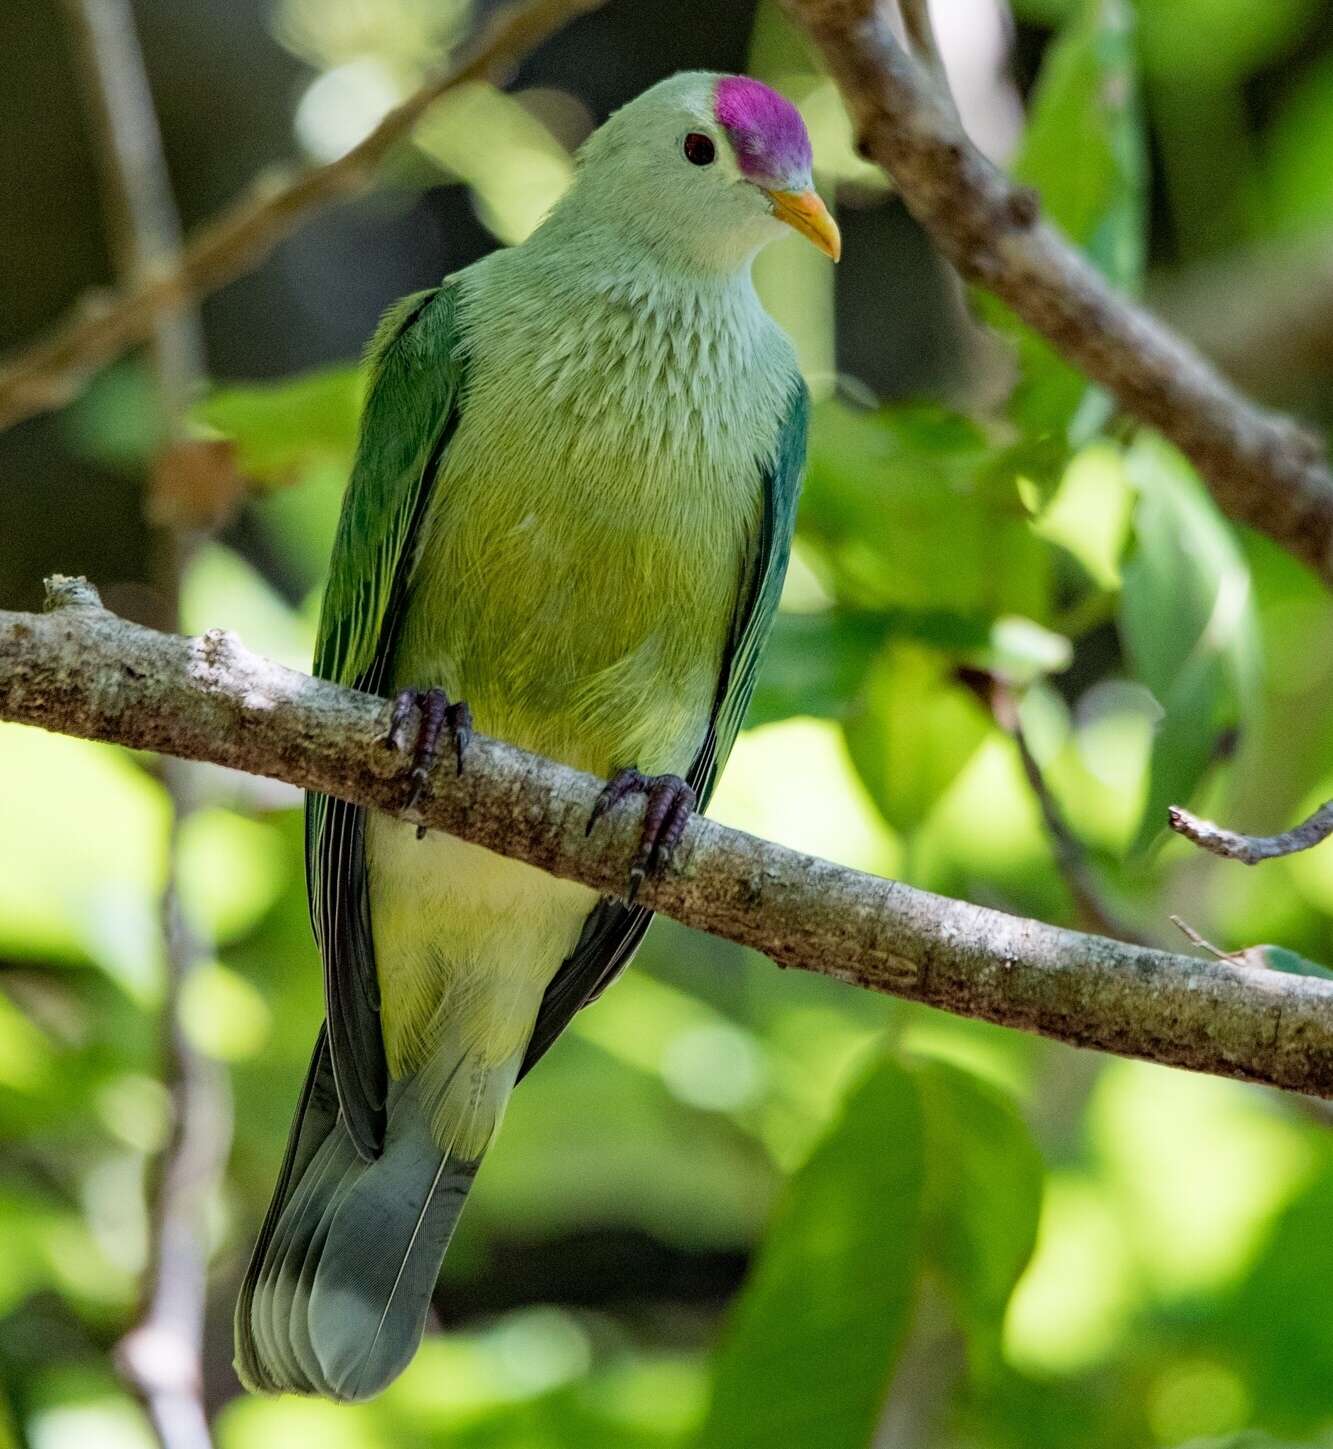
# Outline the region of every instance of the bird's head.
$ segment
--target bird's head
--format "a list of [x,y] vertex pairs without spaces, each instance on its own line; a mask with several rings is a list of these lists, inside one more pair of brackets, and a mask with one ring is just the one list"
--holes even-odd
[[773,90],[749,77],[694,72],[679,74],[652,87],[613,115],[586,143],[581,153],[578,179],[565,204],[576,213],[585,211],[666,258],[724,270],[744,265],[760,247],[792,227],[835,261],[841,249],[838,227],[811,184],[812,152],[807,132],[796,106]]

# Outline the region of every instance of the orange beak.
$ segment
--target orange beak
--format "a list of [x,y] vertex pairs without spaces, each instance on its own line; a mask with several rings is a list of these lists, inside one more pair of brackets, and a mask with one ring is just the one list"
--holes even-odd
[[773,215],[795,229],[836,263],[841,253],[841,241],[839,229],[824,203],[814,189],[799,192],[771,190],[766,192],[772,202]]

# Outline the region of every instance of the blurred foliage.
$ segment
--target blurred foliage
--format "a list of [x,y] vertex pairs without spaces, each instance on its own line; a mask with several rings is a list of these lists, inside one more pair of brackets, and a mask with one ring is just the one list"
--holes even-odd
[[[213,1219],[206,1391],[222,1448],[707,1449],[768,1443],[824,1449],[1300,1449],[1333,1445],[1333,1138],[1323,1106],[1100,1057],[774,970],[741,950],[659,922],[632,971],[583,1015],[517,1096],[444,1267],[437,1332],[380,1402],[355,1408],[240,1396],[228,1363],[230,1302],[271,1186],[321,1005],[304,895],[298,799],[287,787],[199,769],[200,810],[175,845],[182,908],[215,945],[180,1007],[191,1042],[227,1067],[238,1129]],[[773,5],[755,16],[750,64],[804,104],[827,184],[840,183],[849,254],[837,280],[795,241],[766,255],[759,284],[796,339],[816,392],[809,474],[788,588],[750,720],[716,797],[718,818],[846,863],[1058,922],[1077,919],[1010,734],[991,716],[988,680],[1015,692],[1027,741],[1107,900],[1148,937],[1175,948],[1174,911],[1224,949],[1279,970],[1322,973],[1333,958],[1333,847],[1246,872],[1159,837],[1168,801],[1276,829],[1333,793],[1333,605],[1314,580],[1270,545],[1227,524],[1183,458],[1127,421],[999,306],[973,298],[1007,356],[1003,395],[964,407],[970,360],[910,398],[873,396],[842,339],[853,310],[894,325],[920,290],[933,334],[961,337],[914,263],[895,204],[855,154],[835,94]],[[114,1376],[109,1349],[132,1319],[149,1236],[143,1189],[171,1124],[158,1051],[164,964],[156,912],[172,849],[170,806],[150,760],[7,726],[0,744],[0,1443],[143,1449],[147,1421]],[[1333,29],[1317,0],[1015,0],[1028,124],[1011,166],[1116,285],[1130,290],[1213,244],[1333,225]],[[264,331],[252,378],[216,382],[191,416],[199,438],[227,440],[250,492],[238,518],[194,555],[179,601],[186,628],[234,627],[254,649],[304,665],[362,390],[350,343],[331,356],[283,344],[297,311],[339,314],[379,254],[328,280],[317,247],[279,264],[295,307]],[[586,47],[524,75],[513,94],[475,88],[439,110],[394,172],[395,197],[446,195],[455,231],[469,198],[491,244],[520,240],[570,176],[569,150],[639,73],[633,46]],[[313,157],[345,150],[461,35],[467,8],[434,0],[280,0],[272,39],[304,64],[290,125]],[[145,369],[133,359],[107,371],[39,442],[60,462],[139,487],[157,438]],[[669,64],[721,63],[721,14],[672,38]],[[12,551],[36,581],[18,541],[61,522],[55,505],[31,508]],[[143,591],[120,563],[109,597],[132,610]],[[968,71],[1007,86],[1004,56]]]

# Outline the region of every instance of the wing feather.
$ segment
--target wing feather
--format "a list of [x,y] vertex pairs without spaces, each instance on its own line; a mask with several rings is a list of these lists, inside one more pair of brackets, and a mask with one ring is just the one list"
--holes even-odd
[[[314,664],[315,675],[375,693],[384,692],[420,529],[443,453],[456,425],[463,370],[450,285],[406,298],[388,311],[371,344],[368,360],[372,373],[356,461],[343,503],[321,615]],[[365,811],[340,800],[308,794],[306,814],[307,880],[312,922],[324,966],[328,1048],[339,1101],[350,1133],[362,1158],[376,1157],[383,1144],[388,1079],[382,1038],[365,863]]]

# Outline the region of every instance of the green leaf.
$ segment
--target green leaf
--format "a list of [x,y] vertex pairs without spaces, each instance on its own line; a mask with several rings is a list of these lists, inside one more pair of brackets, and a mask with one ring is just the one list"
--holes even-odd
[[883,640],[887,620],[883,614],[830,609],[813,613],[778,613],[746,720],[747,728],[800,714],[837,718],[845,714],[867,668]]
[[1133,850],[1144,851],[1165,826],[1167,806],[1188,801],[1215,756],[1221,736],[1251,715],[1260,683],[1259,637],[1250,574],[1235,537],[1183,457],[1156,437],[1145,434],[1136,441],[1127,458],[1129,474],[1141,493],[1135,519],[1137,550],[1125,568],[1119,611],[1121,639],[1135,677],[1152,691],[1164,713],[1153,743],[1148,790]]
[[110,366],[92,378],[90,385],[59,418],[60,429],[72,453],[115,470],[137,475],[165,441],[163,416],[150,369],[137,357]]
[[1049,549],[1032,533],[1018,489],[1016,468],[997,468],[990,440],[975,423],[939,408],[922,405],[861,412],[834,400],[815,408],[809,469],[800,514],[801,538],[825,561],[839,598],[853,607],[943,612],[986,619],[1019,613],[1042,621],[1049,610]]
[[852,761],[884,818],[897,830],[910,831],[919,826],[973,755],[994,724],[975,696],[955,681],[951,663],[941,655],[909,643],[895,642],[884,650],[867,675],[857,704],[843,726]]
[[1213,86],[1231,84],[1281,56],[1296,43],[1303,28],[1320,9],[1322,0],[1163,0],[1138,0],[1144,67],[1165,83],[1205,83]]
[[[1263,220],[1269,230],[1279,233],[1326,226],[1333,217],[1333,56],[1327,55],[1290,87],[1269,131],[1264,152],[1266,179]],[[1314,241],[1322,256],[1322,231]]]
[[1129,0],[1087,0],[1049,50],[1035,88],[1029,123],[1013,167],[1015,178],[1040,190],[1044,213],[1081,246],[1100,270],[1118,287],[1135,287],[1141,277],[1144,257],[1143,212],[1145,173],[1134,49],[1134,12]]
[[[1146,170],[1135,61],[1134,12],[1129,0],[1085,0],[1075,10],[1047,54],[1035,88],[1028,128],[1013,167],[1015,178],[1039,191],[1044,214],[1064,231],[1117,288],[1133,291],[1141,278],[1144,261]],[[1014,339],[1019,355],[1020,379],[1009,410],[1025,434],[1069,436],[1075,442],[1087,440],[1104,422],[1110,408],[1082,375],[1062,360],[1052,348],[992,298],[982,300],[986,320]]]
[[238,468],[249,477],[275,486],[296,482],[316,466],[334,464],[345,473],[350,467],[356,444],[363,389],[361,369],[345,366],[318,370],[275,382],[231,386],[215,390],[194,409],[194,420],[236,441]]
[[1100,440],[1085,447],[1069,461],[1054,492],[1033,522],[1033,530],[1041,537],[1069,551],[1097,587],[1110,593],[1120,589],[1120,561],[1130,533],[1134,496],[1125,473],[1123,454],[1114,444]]
[[859,1449],[870,1442],[910,1316],[918,1261],[924,1169],[920,1096],[913,1075],[892,1060],[882,1058],[850,1098],[840,1120],[787,1187],[749,1280],[733,1311],[718,1357],[713,1399],[696,1449],[769,1449],[778,1445],[799,1445],[804,1449]]
[[1032,1136],[1011,1100],[972,1074],[942,1061],[923,1062],[917,1070],[926,1127],[925,1249],[945,1285],[967,1338],[975,1368],[988,1368],[998,1362],[1002,1326],[1009,1299],[1035,1245],[1043,1188],[1043,1163]]
[[993,643],[996,628],[1003,632],[1014,622],[1006,617],[989,630],[984,619],[972,619],[942,611],[859,611],[834,608],[815,612],[779,612],[746,721],[747,728],[801,714],[836,719],[845,718],[853,708],[867,671],[888,637],[910,638],[960,652],[982,653]]

